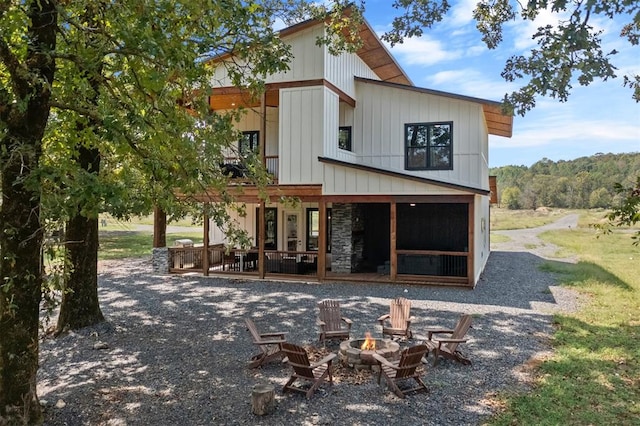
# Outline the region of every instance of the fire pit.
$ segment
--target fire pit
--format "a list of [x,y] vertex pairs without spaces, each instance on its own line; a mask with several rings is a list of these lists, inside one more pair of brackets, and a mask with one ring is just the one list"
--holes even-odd
[[399,344],[389,339],[372,339],[368,333],[366,339],[353,339],[345,341],[340,344],[339,356],[342,362],[350,367],[360,370],[365,369],[371,370],[377,363],[372,355],[376,353],[391,361],[398,359],[400,352]]

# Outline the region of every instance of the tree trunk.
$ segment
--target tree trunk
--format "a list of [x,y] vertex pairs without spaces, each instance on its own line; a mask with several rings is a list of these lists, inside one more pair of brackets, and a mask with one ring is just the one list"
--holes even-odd
[[[5,130],[0,141],[0,156],[2,188],[2,204],[0,208],[0,252],[0,337],[0,424],[5,421],[9,424],[38,423],[42,421],[42,413],[36,394],[36,375],[38,367],[38,349],[39,307],[42,295],[42,229],[40,225],[40,190],[36,175],[41,155],[42,141],[49,114],[50,87],[47,82],[53,82],[55,64],[48,52],[55,48],[55,31],[57,23],[57,15],[55,3],[45,0],[27,2],[24,6],[30,19],[27,31],[28,47],[24,61],[15,68],[8,67],[17,104],[0,105]],[[15,64],[16,57],[5,49],[0,49],[0,58],[3,63]]]
[[67,329],[77,329],[98,323],[104,320],[99,304],[97,286],[98,222],[98,218],[87,218],[78,213],[70,219],[66,226],[65,243],[70,262],[73,268],[67,279],[60,309],[57,325],[58,333]]

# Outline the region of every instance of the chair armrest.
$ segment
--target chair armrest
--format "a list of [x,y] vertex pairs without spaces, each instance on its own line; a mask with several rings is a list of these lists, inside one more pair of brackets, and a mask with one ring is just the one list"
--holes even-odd
[[319,361],[310,365],[311,368],[315,368],[324,364],[327,364],[331,362],[337,357],[337,353],[331,353]]
[[376,320],[382,323],[385,319],[390,318],[390,314],[386,314],[381,316]]
[[372,357],[381,364],[394,369],[397,370],[398,366],[393,364],[380,354],[375,353],[371,355],[373,356]]
[[285,337],[280,339],[270,339],[258,340],[254,340],[254,343],[258,345],[270,344],[274,344],[285,343],[286,341]]
[[428,340],[431,340],[433,334],[451,334],[455,331],[454,330],[448,329],[427,329],[428,336]]
[[285,335],[289,333],[286,332],[274,332],[270,333],[261,333],[260,336],[264,338],[265,337],[280,337],[284,338]]
[[441,339],[436,339],[436,340],[439,344],[444,343],[466,343],[468,339],[457,339],[447,338],[443,338]]
[[323,327],[327,324],[323,321],[319,319],[316,319],[316,325]]
[[353,325],[353,321],[351,319],[344,317],[340,318],[347,324],[351,325],[352,323]]

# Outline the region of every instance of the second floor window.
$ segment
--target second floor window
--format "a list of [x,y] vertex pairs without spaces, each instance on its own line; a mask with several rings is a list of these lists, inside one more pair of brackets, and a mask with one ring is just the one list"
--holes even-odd
[[339,148],[348,151],[352,151],[351,128],[351,126],[343,126],[339,128],[339,133],[338,144]]
[[425,123],[405,124],[405,169],[410,170],[449,170],[453,169],[452,148],[452,132],[453,122],[442,122],[440,123]]
[[259,141],[259,131],[246,131],[242,133],[241,138],[239,142],[238,150],[241,155],[244,156],[252,152],[257,153],[258,149]]

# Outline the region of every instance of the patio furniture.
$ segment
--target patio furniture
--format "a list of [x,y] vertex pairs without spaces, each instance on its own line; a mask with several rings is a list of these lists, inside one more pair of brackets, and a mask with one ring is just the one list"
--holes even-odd
[[[282,349],[286,357],[285,359],[293,369],[293,373],[288,381],[283,388],[283,393],[290,391],[304,393],[308,400],[325,380],[331,385],[333,381],[332,374],[332,362],[338,355],[334,353],[328,355],[318,362],[311,364],[309,360],[308,355],[304,348],[290,343],[282,343]],[[312,386],[308,389],[300,387],[293,386],[293,384],[297,379],[310,382]]]
[[[428,389],[420,377],[420,373],[415,370],[422,364],[422,358],[430,351],[426,345],[422,344],[417,346],[411,347],[403,350],[398,361],[391,362],[379,354],[373,354],[373,358],[380,363],[380,368],[377,379],[379,385],[381,376],[383,373],[386,381],[391,390],[402,399],[409,393],[423,390],[428,391]],[[412,388],[403,390],[398,386],[398,382],[404,381],[414,379],[418,386]]]
[[317,324],[320,328],[319,341],[324,343],[328,339],[332,339],[336,338],[341,339],[349,339],[351,327],[353,322],[348,318],[342,317],[339,300],[333,300],[327,299],[318,303],[319,313],[317,320]]
[[[470,365],[471,361],[462,355],[458,350],[458,345],[468,341],[464,337],[471,326],[472,316],[465,314],[460,317],[454,329],[427,329],[428,337],[425,343],[434,354],[434,367],[438,364],[440,356],[457,361],[465,365]],[[450,338],[443,338],[436,336],[438,334],[449,334]]]
[[410,325],[413,319],[410,315],[411,302],[405,298],[398,298],[390,301],[390,313],[382,316],[377,319],[382,327],[382,335],[388,335],[392,338],[396,336],[406,337],[408,339],[412,337],[412,333],[410,330]]
[[285,332],[260,333],[252,319],[245,318],[245,322],[252,336],[253,343],[259,347],[261,352],[253,356],[249,364],[249,368],[256,368],[276,358],[283,358],[282,348],[282,344],[286,342]]

